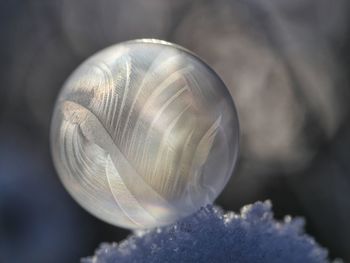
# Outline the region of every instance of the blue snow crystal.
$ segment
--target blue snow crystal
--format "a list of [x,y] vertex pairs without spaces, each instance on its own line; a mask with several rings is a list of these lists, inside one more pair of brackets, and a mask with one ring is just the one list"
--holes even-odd
[[136,232],[121,243],[102,244],[93,257],[83,259],[81,263],[98,263],[151,262],[155,263],[190,262],[230,262],[241,263],[246,262],[253,263],[257,262],[262,263],[324,263],[329,262],[327,251],[319,246],[314,239],[303,232],[304,221],[299,218],[293,219],[287,215],[282,223],[274,220],[270,201],[264,201],[243,207],[239,215],[232,212],[224,214],[220,208],[211,206],[203,208],[193,215],[183,219],[172,225],[140,232]]

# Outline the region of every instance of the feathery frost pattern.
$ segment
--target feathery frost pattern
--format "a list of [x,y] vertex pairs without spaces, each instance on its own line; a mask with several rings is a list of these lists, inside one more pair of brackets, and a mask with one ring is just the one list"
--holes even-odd
[[[184,49],[159,41],[142,40],[123,43],[106,49],[93,56],[81,65],[66,82],[57,102],[52,125],[52,145],[55,165],[65,186],[77,201],[90,212],[110,223],[129,228],[142,228],[168,224],[195,211],[201,206],[212,202],[222,190],[230,176],[236,159],[238,144],[238,121],[232,100],[224,85],[212,70],[196,57]],[[214,178],[210,174],[213,170],[217,171]]]

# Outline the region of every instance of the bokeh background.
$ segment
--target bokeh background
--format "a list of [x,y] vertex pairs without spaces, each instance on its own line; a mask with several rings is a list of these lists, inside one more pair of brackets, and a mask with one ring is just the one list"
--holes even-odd
[[176,0],[58,0],[42,1],[0,0],[0,247],[0,262],[26,263],[63,263],[78,262],[81,257],[91,255],[100,242],[120,241],[128,235],[128,231],[106,224],[91,216],[76,204],[63,188],[53,167],[49,145],[49,126],[55,98],[66,78],[81,62],[95,52],[114,43],[137,38],[159,38],[180,44],[197,53],[217,71],[229,88],[237,106],[241,125],[241,153],[235,174],[217,201],[224,209],[238,211],[241,206],[259,200],[272,199],[277,219],[287,214],[306,217],[306,230],[323,246],[329,248],[331,258],[339,257],[350,263],[350,9],[350,2],[346,0],[215,0]]

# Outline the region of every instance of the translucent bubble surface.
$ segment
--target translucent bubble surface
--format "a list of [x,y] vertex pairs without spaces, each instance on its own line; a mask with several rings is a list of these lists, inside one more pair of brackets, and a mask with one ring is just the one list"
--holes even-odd
[[213,202],[223,189],[232,173],[237,157],[239,136],[238,119],[232,99],[223,83],[213,70],[197,57],[183,48],[163,41],[145,39],[126,42],[112,46],[97,53],[80,65],[67,80],[57,100],[51,125],[51,145],[55,166],[63,183],[72,196],[87,210],[101,219],[118,226],[129,228],[147,228],[169,224],[196,211],[202,206]]

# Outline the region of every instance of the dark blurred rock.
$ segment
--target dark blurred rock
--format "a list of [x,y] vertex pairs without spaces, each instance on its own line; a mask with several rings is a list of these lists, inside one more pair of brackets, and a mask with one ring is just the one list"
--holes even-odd
[[[324,32],[323,20],[315,24],[314,17],[318,11],[323,11],[324,6],[315,1],[307,1],[297,4],[251,1],[246,2],[221,0],[214,2],[199,3],[192,8],[177,30],[175,37],[176,41],[195,51],[212,65],[223,78],[230,90],[236,102],[241,122],[242,140],[242,157],[249,160],[251,169],[255,167],[258,173],[266,173],[279,171],[292,173],[305,167],[311,160],[319,145],[333,137],[348,111],[347,101],[349,93],[343,84],[338,82],[343,73],[332,48],[329,35]],[[313,9],[302,23],[298,20],[301,12],[292,13],[290,9],[304,10],[305,5],[311,5]],[[331,6],[330,12],[333,11],[341,23],[344,16],[343,11]],[[343,2],[344,8],[349,5]]]

